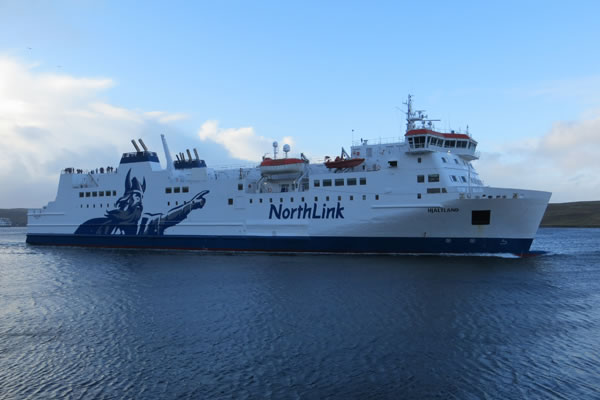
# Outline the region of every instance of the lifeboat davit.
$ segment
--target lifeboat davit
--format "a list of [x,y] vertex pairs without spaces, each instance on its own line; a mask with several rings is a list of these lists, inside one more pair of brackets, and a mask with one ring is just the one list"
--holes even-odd
[[355,167],[363,163],[366,160],[363,158],[348,158],[336,157],[335,160],[329,160],[325,162],[325,166],[328,168],[342,169]]
[[305,164],[304,160],[297,158],[288,158],[278,159],[264,158],[260,165],[261,174],[264,175],[278,174],[289,173],[297,173],[302,172]]

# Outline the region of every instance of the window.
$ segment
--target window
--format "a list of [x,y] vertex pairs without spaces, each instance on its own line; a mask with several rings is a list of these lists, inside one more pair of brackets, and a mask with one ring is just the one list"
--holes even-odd
[[316,196],[315,195],[314,201],[317,202],[318,201],[318,197]]
[[165,193],[169,194],[172,193],[172,188],[168,187],[166,188],[165,189]]
[[350,199],[351,201],[354,199],[353,195],[350,195],[349,197],[349,201]]
[[113,190],[112,194],[113,193],[112,195],[115,196],[117,195],[116,191]]
[[356,178],[348,178],[347,180],[347,184],[348,186],[352,186],[356,185],[357,181],[356,182]]
[[330,199],[330,197],[328,196],[326,196],[326,201],[329,201]]
[[428,177],[428,182],[439,182],[439,174],[429,174]]
[[303,198],[302,196],[301,201],[304,202],[305,200],[304,196]]
[[189,187],[185,187],[185,185],[182,189],[183,194],[184,193],[188,193],[189,191]]
[[228,201],[228,205],[233,205],[233,198],[229,198]]
[[244,190],[243,189],[243,185],[242,183],[238,183],[237,188],[238,186],[238,191]]
[[365,177],[361,177],[360,179],[359,177],[359,181],[360,185],[366,185],[367,181]]
[[182,188],[179,187],[175,187],[174,189],[174,193],[180,193],[180,189]]
[[418,199],[421,199],[422,198],[421,193],[418,193],[417,196]]
[[392,167],[397,167],[397,161],[388,161],[389,166]]
[[315,187],[320,187],[320,181],[318,180],[314,180],[313,185]]
[[456,140],[446,140],[444,144],[444,147],[447,148],[454,148],[456,144]]
[[91,196],[91,193],[90,192],[86,192],[85,195],[86,198]]
[[472,225],[489,225],[490,223],[490,219],[491,211],[489,210],[473,210],[472,213]]
[[332,186],[332,180],[330,179],[324,179],[323,182],[323,187],[328,187]]
[[99,194],[100,197],[104,197],[104,191],[100,191]]
[[460,177],[462,182],[466,183],[467,181],[466,177],[462,176]]
[[362,200],[366,200],[366,195],[362,195]]
[[457,182],[458,180],[456,176],[452,175],[450,177],[453,182]]
[[341,179],[335,179],[334,183],[336,187],[337,186],[344,186],[344,180],[343,178]]
[[283,203],[283,198],[280,198],[280,203]]
[[80,198],[84,197],[84,192],[79,192],[79,196]]
[[294,198],[292,196],[290,199],[290,202],[294,202]]
[[97,192],[95,191],[91,193],[93,194],[92,195],[93,197],[97,197]]
[[455,163],[455,164],[459,165],[459,163],[458,159],[454,159]]
[[442,188],[441,191],[443,193],[447,193],[447,189],[446,188]]
[[273,203],[273,199],[271,198],[269,198],[269,202],[272,203]]
[[252,204],[253,203],[253,199],[249,199],[249,203]]
[[338,196],[338,201],[341,201],[342,199],[342,197],[340,196]]
[[445,157],[441,157],[442,161],[445,163],[447,163],[447,159]]
[[379,200],[379,195],[375,195],[375,200]]
[[106,194],[104,195],[108,197],[111,196],[111,191],[107,191],[104,193]]
[[417,175],[417,181],[418,183],[422,183],[426,180],[424,180],[424,175]]
[[439,193],[441,192],[440,188],[427,188],[427,193],[430,194]]
[[261,197],[259,200],[259,203],[262,203],[263,201],[263,200]]
[[417,161],[418,159],[418,163],[421,163],[422,162],[422,158],[420,157],[418,157]]

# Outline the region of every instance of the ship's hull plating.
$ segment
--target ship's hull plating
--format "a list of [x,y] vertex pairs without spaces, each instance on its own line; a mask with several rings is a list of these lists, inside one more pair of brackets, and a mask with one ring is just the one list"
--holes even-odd
[[29,244],[121,248],[170,249],[216,251],[261,252],[278,253],[354,253],[377,254],[424,254],[440,253],[444,254],[495,253],[527,254],[533,239],[526,238],[429,238],[405,237],[401,238],[379,237],[318,237],[296,236],[275,237],[247,236],[191,236],[167,235],[163,236],[111,235],[72,235],[50,234],[29,234],[26,239]]

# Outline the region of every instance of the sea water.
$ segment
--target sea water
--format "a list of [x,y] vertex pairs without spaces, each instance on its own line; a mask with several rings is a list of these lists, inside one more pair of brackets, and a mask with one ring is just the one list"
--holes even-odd
[[242,398],[307,399],[328,398],[436,398],[561,399],[600,398],[600,229],[540,229],[531,249],[547,251],[546,255],[530,258],[443,256],[417,256],[233,255],[196,252],[122,250],[26,246],[24,229],[0,229],[0,399],[76,398],[197,399]]

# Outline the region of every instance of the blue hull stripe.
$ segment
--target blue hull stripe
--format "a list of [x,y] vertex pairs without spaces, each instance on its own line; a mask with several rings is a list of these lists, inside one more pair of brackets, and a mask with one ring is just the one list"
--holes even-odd
[[465,238],[404,238],[344,237],[330,237],[280,236],[276,237],[246,236],[183,236],[173,235],[149,236],[104,235],[27,234],[27,243],[39,245],[52,245],[125,248],[185,249],[194,250],[261,252],[373,253],[502,253],[527,254],[533,239]]

